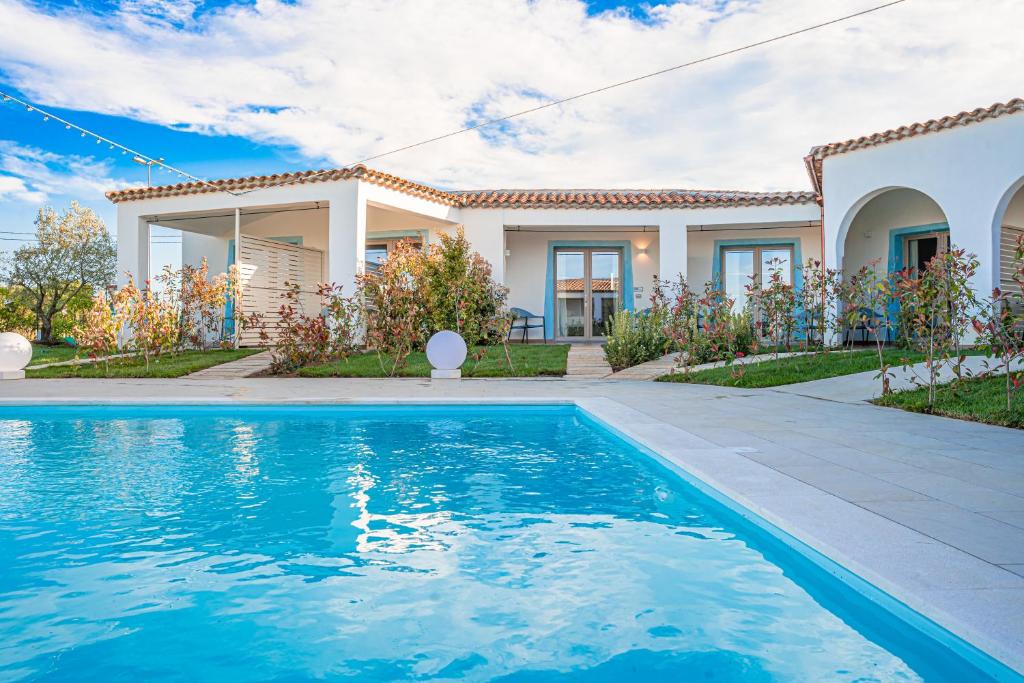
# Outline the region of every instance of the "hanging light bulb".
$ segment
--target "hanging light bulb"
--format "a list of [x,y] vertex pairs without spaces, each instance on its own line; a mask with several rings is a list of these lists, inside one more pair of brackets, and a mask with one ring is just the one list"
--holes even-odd
[[65,126],[66,130],[70,130],[71,129],[71,125],[70,124],[66,124]]
[[49,116],[47,114],[45,117],[44,115],[43,121],[45,122],[49,120]]
[[86,135],[85,131],[80,134],[82,135],[80,136],[84,138]]
[[32,106],[28,105],[27,104],[26,109],[29,112],[34,111],[34,109]]

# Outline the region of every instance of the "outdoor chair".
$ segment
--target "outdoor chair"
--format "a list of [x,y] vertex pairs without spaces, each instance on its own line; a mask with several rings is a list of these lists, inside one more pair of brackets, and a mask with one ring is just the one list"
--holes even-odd
[[[886,313],[875,311],[869,308],[862,307],[858,309],[858,319],[854,324],[847,327],[846,332],[846,343],[853,341],[857,331],[861,332],[862,342],[869,342],[869,328],[879,328],[885,318]],[[884,342],[888,343],[890,340],[890,329],[886,325]]]
[[[522,329],[522,343],[529,343],[529,330],[539,328],[545,330],[545,316],[541,315],[536,315],[524,309],[512,307],[510,310],[514,317],[512,324],[509,329],[508,338],[511,339],[513,330]],[[546,332],[544,335],[544,343],[547,343]]]

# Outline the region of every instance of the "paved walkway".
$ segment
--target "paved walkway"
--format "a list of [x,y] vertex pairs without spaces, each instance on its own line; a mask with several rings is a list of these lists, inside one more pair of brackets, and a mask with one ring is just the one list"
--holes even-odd
[[444,402],[573,401],[680,467],[938,623],[1024,671],[1024,516],[1024,431],[899,411],[863,403],[822,400],[790,392],[654,382],[543,380],[464,380],[460,381],[273,378],[229,379],[214,383],[186,378],[175,380],[24,380],[0,384],[0,404],[125,402],[130,404],[149,403],[321,402],[336,403],[440,401]]
[[187,379],[216,380],[223,380],[240,379],[250,377],[269,368],[271,361],[271,354],[268,350],[243,358],[207,368],[187,375]]
[[96,359],[92,359],[87,357],[79,358],[75,358],[63,361],[59,361],[30,365],[25,368],[27,370],[35,370],[53,367],[79,365],[89,364],[102,362],[105,360],[110,360],[122,358],[134,355],[134,353],[124,353],[120,354],[115,354],[105,357],[100,357]]
[[[881,396],[882,386],[877,369],[872,371],[776,387],[776,391],[839,402],[858,403],[872,400]],[[897,367],[892,370],[894,375],[889,382],[893,392],[917,388],[912,379],[915,373],[922,378],[927,377],[927,369],[924,363],[919,363],[912,366],[913,370]],[[993,360],[978,356],[968,356],[963,363],[965,372],[977,374],[994,365]],[[939,380],[946,383],[954,378],[952,367],[942,367]],[[1014,364],[1014,369],[1024,368],[1024,363]]]
[[566,379],[593,379],[605,377],[612,374],[612,369],[605,358],[603,346],[597,343],[579,344],[571,344],[568,354],[566,375]]
[[[679,353],[672,353],[655,360],[646,362],[620,371],[610,375],[607,379],[620,380],[654,381],[661,376],[675,372],[683,372],[682,368],[677,362]],[[732,364],[748,364],[772,359],[774,354],[768,353],[739,358]],[[727,366],[723,360],[696,365],[690,368],[690,372]],[[777,358],[805,355],[805,352],[790,352],[788,353],[779,353]]]

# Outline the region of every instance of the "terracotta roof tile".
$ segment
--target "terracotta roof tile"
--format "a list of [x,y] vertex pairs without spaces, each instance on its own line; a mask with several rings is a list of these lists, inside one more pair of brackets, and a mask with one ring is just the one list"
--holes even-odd
[[345,180],[356,178],[446,205],[473,208],[581,208],[604,209],[636,208],[722,207],[805,204],[816,201],[816,194],[810,191],[780,192],[710,191],[674,189],[624,190],[588,189],[511,189],[464,191],[445,191],[362,166],[358,165],[350,168],[278,174],[211,181],[207,184],[191,182],[153,187],[131,188],[107,192],[106,197],[114,203],[127,201],[211,193],[223,190],[238,191],[272,186],[278,184],[299,184]]
[[460,199],[454,194],[359,165],[350,168],[321,170],[314,170],[230,179],[214,180],[208,184],[192,182],[152,187],[132,188],[107,192],[105,196],[114,203],[126,201],[218,192],[222,190],[237,191],[267,187],[279,184],[300,184],[353,179],[360,179],[405,193],[452,206],[459,204]]
[[695,208],[807,204],[816,202],[817,195],[811,191],[765,192],[686,190],[680,189],[652,189],[648,190],[486,190],[453,192],[462,198],[462,206],[470,208],[602,208],[607,209],[630,208]]
[[1007,115],[1024,111],[1024,98],[1014,98],[1005,103],[996,103],[987,107],[917,123],[902,126],[882,132],[860,137],[813,147],[805,159],[805,164],[815,188],[820,192],[822,185],[822,164],[826,157],[865,148],[899,141],[908,138],[956,128]]

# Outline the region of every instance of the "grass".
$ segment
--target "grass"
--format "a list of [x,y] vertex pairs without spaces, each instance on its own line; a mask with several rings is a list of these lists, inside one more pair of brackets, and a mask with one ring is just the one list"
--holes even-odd
[[83,365],[58,366],[26,371],[26,377],[32,378],[175,378],[203,369],[258,353],[260,349],[232,349],[233,350],[186,351],[172,355],[166,354],[156,358],[151,358],[148,370],[143,358],[136,356],[109,361],[109,375],[103,362],[90,363]]
[[[862,372],[878,370],[878,359],[876,350],[860,350],[851,352],[833,351],[826,355],[816,354],[768,360],[745,365],[743,376],[734,379],[730,368],[726,367],[703,370],[686,374],[679,372],[659,377],[657,381],[706,384],[746,388],[765,388],[840,376]],[[890,365],[896,367],[902,365],[905,357],[916,363],[925,359],[922,353],[902,349],[889,349],[883,350],[883,355]]]
[[935,405],[931,410],[927,404],[927,388],[903,391],[879,398],[872,402],[878,405],[900,408],[908,411],[926,413],[1014,428],[1024,429],[1024,397],[1019,394],[1014,397],[1012,410],[1006,409],[1005,375],[964,380],[955,386],[944,385],[937,388]]
[[[515,371],[509,371],[502,346],[478,347],[487,349],[486,355],[476,365],[470,357],[462,367],[464,377],[515,377],[560,376],[565,374],[569,345],[532,344],[511,344],[509,349]],[[387,376],[382,372],[376,352],[356,354],[345,360],[304,368],[297,373],[302,377],[351,377],[370,378]],[[404,367],[395,374],[402,377],[429,377],[431,368],[424,352],[415,352],[409,356]]]
[[65,361],[75,358],[77,348],[64,344],[48,345],[33,343],[32,348],[33,354],[29,365],[33,365],[47,363]]

